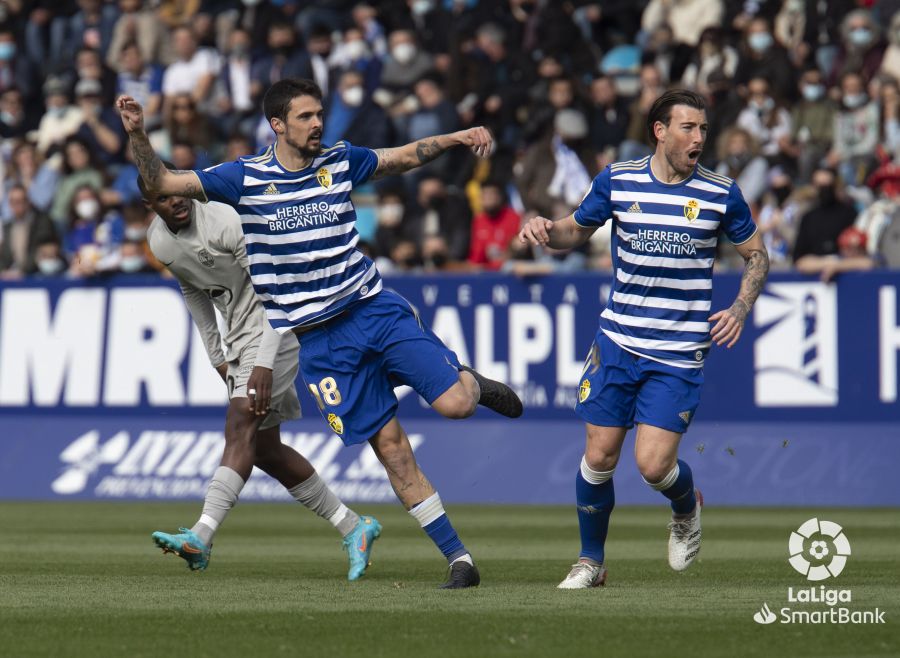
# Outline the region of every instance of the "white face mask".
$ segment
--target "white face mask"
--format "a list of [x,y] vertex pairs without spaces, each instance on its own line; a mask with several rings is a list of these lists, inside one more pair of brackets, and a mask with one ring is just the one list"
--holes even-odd
[[378,211],[378,217],[381,224],[388,227],[396,226],[402,219],[404,212],[404,208],[402,204],[396,203],[389,203],[381,206]]
[[123,272],[130,273],[134,273],[140,271],[144,266],[145,262],[143,257],[135,255],[136,256],[127,256],[123,257],[120,263],[120,268]]
[[49,276],[57,274],[63,270],[64,264],[62,260],[58,258],[53,259],[47,259],[39,260],[35,263],[38,269],[43,275]]
[[144,240],[146,236],[146,229],[142,227],[129,227],[125,229],[125,238],[129,241],[136,242],[140,242]]
[[433,8],[433,4],[432,0],[414,0],[411,5],[411,10],[413,14],[421,16],[429,12]]
[[94,219],[98,216],[100,209],[99,202],[95,199],[83,199],[77,202],[74,208],[76,214],[80,219],[90,220]]
[[355,85],[344,90],[341,94],[341,98],[346,105],[352,107],[359,107],[362,103],[364,99],[364,91],[362,87],[358,85]]
[[410,43],[400,43],[391,50],[391,55],[396,61],[402,65],[409,63],[414,58],[417,53],[417,47]]
[[367,57],[369,53],[368,48],[365,41],[361,39],[357,39],[346,43],[344,47],[345,52],[348,58],[353,61]]

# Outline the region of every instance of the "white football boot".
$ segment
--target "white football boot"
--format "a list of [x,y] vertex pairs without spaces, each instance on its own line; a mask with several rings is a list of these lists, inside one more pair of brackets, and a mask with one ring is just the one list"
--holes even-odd
[[673,514],[673,519],[668,525],[670,532],[668,547],[668,561],[671,568],[676,571],[683,571],[692,563],[699,553],[701,544],[701,524],[700,520],[703,501],[702,495],[699,490],[695,490],[697,504],[691,516],[687,518],[676,518]]
[[595,565],[582,562],[579,562],[573,565],[569,573],[566,577],[558,586],[559,589],[577,589],[597,587],[604,585],[607,577],[607,569],[602,565]]

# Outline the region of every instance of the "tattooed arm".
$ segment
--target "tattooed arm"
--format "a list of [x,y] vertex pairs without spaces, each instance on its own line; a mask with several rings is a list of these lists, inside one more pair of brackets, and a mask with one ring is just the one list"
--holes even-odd
[[116,101],[116,108],[120,113],[123,125],[128,135],[135,163],[150,192],[155,195],[174,196],[182,196],[203,201],[207,199],[199,179],[194,171],[180,171],[167,169],[153,149],[144,128],[143,111],[141,105],[130,96],[120,96]]
[[487,157],[491,151],[493,140],[488,130],[482,127],[477,127],[449,134],[426,138],[400,147],[379,149],[375,151],[378,157],[378,164],[373,177],[381,177],[400,174],[423,165],[435,159],[444,152],[454,146],[460,145],[467,146],[479,157]]
[[765,283],[769,268],[769,258],[761,235],[758,231],[750,239],[735,247],[745,261],[745,266],[738,295],[731,307],[711,315],[709,320],[716,323],[711,330],[711,338],[719,345],[727,344],[729,348],[735,344],[740,336],[747,317],[753,305],[760,294]]

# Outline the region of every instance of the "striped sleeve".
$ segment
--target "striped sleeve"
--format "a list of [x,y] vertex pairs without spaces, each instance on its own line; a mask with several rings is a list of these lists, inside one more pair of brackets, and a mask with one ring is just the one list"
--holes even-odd
[[592,228],[603,226],[612,215],[611,196],[611,177],[610,168],[606,167],[601,173],[596,176],[583,200],[574,213],[575,222],[583,227]]

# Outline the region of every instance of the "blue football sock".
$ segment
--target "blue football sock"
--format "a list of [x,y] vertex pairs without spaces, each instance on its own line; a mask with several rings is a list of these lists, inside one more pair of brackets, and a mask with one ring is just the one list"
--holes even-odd
[[423,527],[425,531],[449,562],[452,562],[459,557],[463,556],[468,552],[459,537],[445,513],[437,519]]
[[576,477],[576,499],[582,550],[579,557],[590,559],[598,563],[603,563],[605,542],[607,535],[610,516],[615,504],[615,496],[613,482],[611,477],[599,484],[593,484],[586,479],[580,469]]
[[[675,515],[686,515],[691,513],[694,509],[696,505],[695,487],[693,481],[692,472],[688,464],[682,460],[678,460],[674,472],[677,468],[677,475],[671,485],[664,489],[660,489],[661,493],[671,501],[671,507]],[[665,480],[669,480],[673,473],[670,474]]]
[[458,558],[467,554],[468,552],[458,536],[443,508],[440,496],[436,493],[425,500],[411,508],[409,512],[420,524],[424,530],[447,559],[451,563]]

